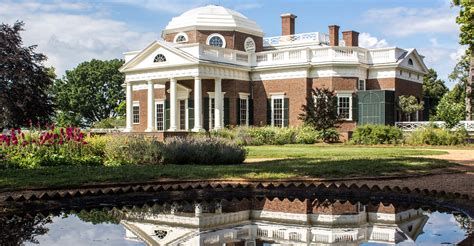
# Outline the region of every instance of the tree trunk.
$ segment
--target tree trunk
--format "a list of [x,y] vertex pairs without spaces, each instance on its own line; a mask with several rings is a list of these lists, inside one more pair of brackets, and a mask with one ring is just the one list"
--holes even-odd
[[466,96],[465,100],[466,104],[466,120],[468,121],[472,120],[472,88],[474,73],[474,56],[471,52],[470,57],[470,61],[469,76],[467,80],[466,91]]

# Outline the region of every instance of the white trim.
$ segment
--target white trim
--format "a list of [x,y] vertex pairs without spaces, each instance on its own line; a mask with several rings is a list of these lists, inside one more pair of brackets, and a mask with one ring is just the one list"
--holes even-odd
[[247,93],[239,92],[239,98],[242,99],[248,99],[250,95],[251,94]]
[[[209,119],[209,124],[208,126],[209,130],[213,130],[214,128],[211,128],[212,124],[214,121],[212,106],[212,99],[215,99],[215,92],[207,92],[208,94],[209,101],[208,105]],[[222,105],[223,111],[221,115],[221,126],[224,126],[224,115],[225,115],[224,111],[225,109],[224,104],[225,98],[224,96],[226,92],[222,92]],[[214,102],[214,106],[215,108],[215,104]],[[214,126],[215,127],[215,123]]]
[[353,103],[352,96],[353,98],[352,92],[337,92],[337,110],[339,115],[339,98],[349,98],[349,116],[348,118],[344,118],[343,120],[350,121],[354,120],[353,119],[352,111],[353,107]]
[[[184,43],[189,41],[188,35],[184,32],[178,32],[180,33],[176,34],[173,40],[173,43]],[[185,41],[177,42],[177,38],[180,36],[184,36],[185,37]]]
[[[221,38],[222,42],[223,42],[223,46],[220,48],[226,48],[226,41],[223,35],[222,35],[218,33],[215,33],[211,34],[207,37],[206,44],[211,46],[213,45],[210,45],[210,39],[214,37],[218,37]],[[214,47],[216,47],[215,45]]]
[[[156,131],[161,132],[163,132],[167,130],[166,127],[165,122],[166,124],[166,100],[164,99],[155,99],[155,111],[154,109],[155,117],[155,127]],[[157,105],[159,105],[159,104],[163,105],[163,130],[158,130],[157,111]]]
[[[180,131],[188,131],[189,129],[189,114],[188,99],[180,98],[178,98],[177,101],[178,110],[177,119],[177,130]],[[181,129],[181,123],[180,125],[181,116],[181,112],[180,101],[185,101],[185,129]]]
[[[140,114],[141,107],[140,106],[140,102],[138,101],[133,101],[132,108],[132,123],[133,125],[137,125],[140,124],[141,121],[140,120],[141,115]],[[139,108],[138,113],[138,122],[134,122],[134,112],[133,114],[134,110],[133,109],[134,107],[138,107]]]
[[[357,88],[359,91],[363,91],[367,90],[367,84],[365,79],[359,79],[357,82]],[[363,87],[361,90],[360,86],[360,82],[363,81]]]
[[245,126],[248,126],[249,124],[249,98],[250,94],[248,93],[239,93],[239,108],[237,109],[239,114],[239,122],[236,123],[239,125],[241,125],[241,121],[240,123],[241,117],[241,104],[240,100],[245,100],[246,102],[246,108],[245,110],[246,116],[245,120],[246,118]]
[[283,92],[279,92],[281,93],[270,93],[271,97],[271,126],[274,126],[274,100],[277,99],[281,99],[282,101],[282,126],[280,127],[284,127],[285,111],[285,93]]

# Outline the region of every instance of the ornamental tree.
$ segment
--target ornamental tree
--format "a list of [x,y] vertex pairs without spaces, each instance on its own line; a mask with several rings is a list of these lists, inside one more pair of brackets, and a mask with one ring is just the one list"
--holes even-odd
[[307,104],[302,106],[302,110],[303,112],[299,115],[299,119],[303,121],[308,125],[313,127],[317,130],[321,130],[325,131],[331,128],[333,128],[340,124],[342,118],[338,115],[337,108],[337,96],[334,91],[330,90],[326,88],[317,88],[311,90],[311,94],[307,99]]
[[436,119],[445,122],[447,128],[452,128],[461,121],[465,118],[465,106],[464,102],[456,100],[456,91],[453,90],[445,95],[440,101],[437,107],[436,112],[437,112]]
[[52,99],[49,93],[55,76],[53,70],[45,67],[42,63],[47,59],[45,55],[35,52],[36,46],[24,46],[20,34],[23,30],[24,22],[16,22],[11,26],[7,24],[0,24],[0,129],[25,126],[32,124],[44,124],[48,123],[53,113],[53,106]]
[[398,100],[397,105],[401,112],[405,114],[405,118],[409,121],[411,120],[411,114],[412,114],[421,110],[423,110],[424,106],[424,102],[418,102],[418,99],[414,96],[409,96],[403,95],[398,97]]

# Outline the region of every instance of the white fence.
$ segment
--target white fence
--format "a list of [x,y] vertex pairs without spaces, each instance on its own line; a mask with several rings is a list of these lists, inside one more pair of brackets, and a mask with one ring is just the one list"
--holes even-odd
[[[403,130],[404,131],[413,131],[419,128],[424,128],[430,126],[434,126],[442,128],[446,126],[446,123],[443,121],[408,121],[406,122],[397,122],[396,121],[395,126]],[[461,128],[465,128],[466,130],[470,132],[474,132],[474,121],[460,121],[454,128],[453,126],[453,130]]]

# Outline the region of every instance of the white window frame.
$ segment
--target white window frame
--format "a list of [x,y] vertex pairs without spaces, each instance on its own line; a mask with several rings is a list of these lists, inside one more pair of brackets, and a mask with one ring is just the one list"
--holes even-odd
[[[182,32],[181,32],[177,34],[176,34],[173,41],[175,43],[183,43],[188,42],[189,38],[188,40],[188,35],[186,33]],[[183,36],[185,37],[185,41],[178,42],[177,40],[179,36]]]
[[[253,38],[249,37],[247,37],[244,42],[244,47],[245,51],[251,53],[255,53],[256,49],[256,44]],[[247,43],[249,42],[253,43],[253,47],[247,47]]]
[[272,94],[271,95],[271,126],[274,126],[274,101],[277,99],[281,99],[282,101],[282,126],[280,127],[284,127],[285,111],[285,93],[274,93]]
[[[179,129],[177,130],[184,131],[188,131],[189,129],[189,115],[188,98],[178,98],[177,101],[177,108],[178,106],[177,113],[177,122],[176,120]],[[180,122],[181,118],[181,114],[180,109],[181,111],[180,105],[180,101],[185,101],[185,122],[185,129],[181,129],[180,126],[181,126]]]
[[[246,107],[245,111],[246,119],[245,126],[249,126],[249,93],[239,93],[239,100],[245,100],[246,102]],[[241,102],[239,102],[239,109],[238,107],[239,113],[239,119],[242,119],[241,118]],[[241,121],[239,120],[238,125],[241,125]]]
[[[161,99],[157,99],[156,101],[155,99],[155,129],[156,127],[157,131],[162,132],[166,131],[166,125],[165,127],[166,119],[166,107],[165,100]],[[157,105],[163,105],[163,130],[158,130],[158,123],[157,118],[158,120],[157,109]]]
[[[223,46],[219,48],[226,48],[226,42],[224,36],[218,33],[214,33],[209,35],[206,41],[206,44],[211,46],[210,43],[211,38],[216,37],[216,36],[220,38],[223,42]],[[215,47],[219,47],[217,46],[212,46]]]
[[[139,124],[140,124],[140,102],[138,101],[133,101],[132,108],[132,123],[136,125]],[[138,122],[135,122],[134,119],[135,118],[134,109],[136,107],[138,107]]]
[[[358,84],[357,86],[359,91],[365,91],[366,89],[366,80],[360,79],[358,80]],[[362,85],[363,83],[363,88],[360,87],[361,83],[362,82],[363,82]]]
[[350,121],[352,121],[353,117],[352,112],[353,105],[352,98],[352,92],[347,92],[349,93],[337,93],[337,113],[339,114],[340,107],[339,106],[339,98],[349,98],[349,117],[347,118],[343,118],[343,120]]
[[[213,130],[215,128],[211,128],[212,124],[212,123],[214,120],[213,114],[212,111],[212,99],[215,99],[215,92],[207,92],[209,96],[209,105],[208,109],[209,115],[209,127],[208,125],[209,130]],[[224,126],[224,113],[225,115],[224,98],[225,92],[222,92],[222,105],[223,111],[221,114],[221,126]]]

